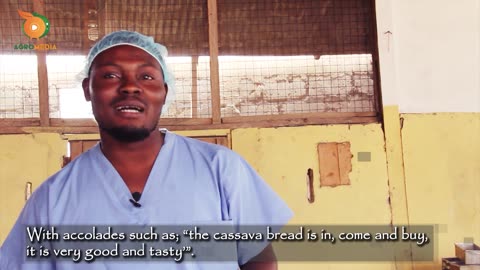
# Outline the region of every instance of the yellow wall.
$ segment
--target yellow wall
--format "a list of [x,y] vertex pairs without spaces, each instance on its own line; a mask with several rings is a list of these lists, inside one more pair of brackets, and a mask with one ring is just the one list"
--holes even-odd
[[[316,225],[329,224],[389,224],[391,218],[388,201],[389,193],[387,181],[386,158],[384,147],[383,133],[380,124],[351,125],[292,127],[286,128],[242,129],[232,130],[232,143],[233,149],[244,157],[286,201],[293,211],[295,215],[289,224],[312,224]],[[352,160],[352,171],[350,175],[351,184],[347,186],[327,187],[319,188],[319,170],[317,148],[317,144],[321,142],[343,142],[348,140],[351,144]],[[310,263],[306,264],[290,263],[282,263],[281,269],[378,269],[390,269],[392,264],[386,263],[363,264],[341,263]],[[309,167],[314,170],[315,202],[310,204],[307,200],[306,174]],[[357,162],[357,152],[371,152],[371,162]]]
[[38,134],[20,135],[1,135],[0,138],[0,241],[2,243],[11,228],[24,204],[25,192],[25,187],[27,182],[31,182],[34,189],[49,176],[53,174],[61,168],[62,161],[62,157],[66,152],[66,144],[58,134],[54,134],[36,133]]
[[[454,243],[463,242],[465,238],[471,238],[480,245],[480,113],[438,113],[436,114],[403,114],[404,121],[402,135],[409,220],[411,224],[438,224],[438,257],[454,257]],[[418,268],[414,269],[434,269],[434,268]]]
[[[292,222],[298,224],[308,223],[317,224],[365,224],[390,223],[388,200],[387,174],[382,130],[379,124],[365,125],[312,126],[302,127],[253,129],[238,129],[232,131],[232,143],[233,149],[247,159],[250,163],[265,179],[275,190],[281,194],[295,213],[295,217]],[[351,143],[352,160],[351,185],[319,188],[319,170],[317,148],[317,144],[321,142],[337,142],[347,141]],[[307,202],[306,175],[309,168],[314,170],[315,202],[311,204]],[[358,152],[372,152],[372,162],[357,162],[356,156]]]
[[[400,212],[405,212],[410,224],[439,224],[437,260],[434,264],[415,264],[415,270],[440,269],[438,258],[454,256],[453,243],[462,241],[466,238],[472,238],[480,244],[480,195],[480,113],[407,114],[399,115],[386,109],[385,128],[388,134],[384,134],[381,124],[312,126],[277,128],[255,128],[228,130],[189,132],[182,132],[183,135],[229,135],[232,141],[232,148],[244,157],[286,201],[296,214],[290,224],[388,224]],[[66,152],[66,142],[59,134],[36,134],[32,135],[0,135],[0,200],[1,205],[0,242],[4,240],[23,204],[25,182],[32,181],[35,188],[48,176],[60,168],[62,157]],[[319,176],[317,144],[321,142],[346,142],[351,142],[352,162],[351,185],[319,188]],[[392,263],[282,263],[281,269],[400,269]],[[306,197],[306,174],[308,167],[314,170],[315,202],[310,204]],[[357,162],[357,152],[371,152],[371,162]],[[398,207],[391,207],[388,198],[393,195],[398,201]],[[404,120],[402,129],[396,124],[400,117]],[[397,191],[395,185],[403,187],[403,193]]]

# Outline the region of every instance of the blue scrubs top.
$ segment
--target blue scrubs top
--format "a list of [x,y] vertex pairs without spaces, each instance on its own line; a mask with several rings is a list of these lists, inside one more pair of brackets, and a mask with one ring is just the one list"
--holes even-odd
[[188,262],[182,263],[162,262],[160,266],[150,262],[98,261],[89,264],[66,261],[25,261],[26,241],[25,226],[66,225],[164,225],[191,224],[231,225],[238,231],[238,225],[283,225],[292,217],[292,212],[278,196],[239,155],[224,147],[207,143],[177,135],[162,129],[165,134],[165,141],[156,159],[139,202],[142,207],[135,207],[130,201],[132,196],[128,188],[116,170],[103,154],[99,144],[77,158],[38,187],[26,204],[12,230],[0,249],[0,269],[66,269],[114,269],[118,270],[142,267],[142,269],[236,269],[258,254],[266,244],[255,248],[243,242],[237,242],[237,262]]

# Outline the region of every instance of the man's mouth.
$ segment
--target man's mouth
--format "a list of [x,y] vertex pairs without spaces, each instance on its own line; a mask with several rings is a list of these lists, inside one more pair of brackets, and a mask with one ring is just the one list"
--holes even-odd
[[144,110],[144,108],[138,106],[132,105],[119,105],[121,106],[117,106],[115,109],[120,112],[133,113],[142,113]]

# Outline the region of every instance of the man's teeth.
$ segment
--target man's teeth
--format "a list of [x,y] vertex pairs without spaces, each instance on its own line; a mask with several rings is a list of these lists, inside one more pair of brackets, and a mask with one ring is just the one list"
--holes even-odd
[[138,113],[144,111],[140,108],[135,106],[122,106],[115,108],[119,111],[124,112],[134,113]]
[[120,111],[124,112],[128,112],[137,113],[140,112],[138,110],[130,109],[123,109]]

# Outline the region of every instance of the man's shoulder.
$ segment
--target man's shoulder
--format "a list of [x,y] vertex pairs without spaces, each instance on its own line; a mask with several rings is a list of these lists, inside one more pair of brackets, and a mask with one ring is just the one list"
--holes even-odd
[[89,164],[96,163],[92,160],[95,154],[94,152],[98,150],[96,145],[91,149],[81,154],[58,171],[46,179],[38,188],[40,190],[63,187],[67,184],[74,182],[80,174],[86,173],[90,171],[88,168]]

